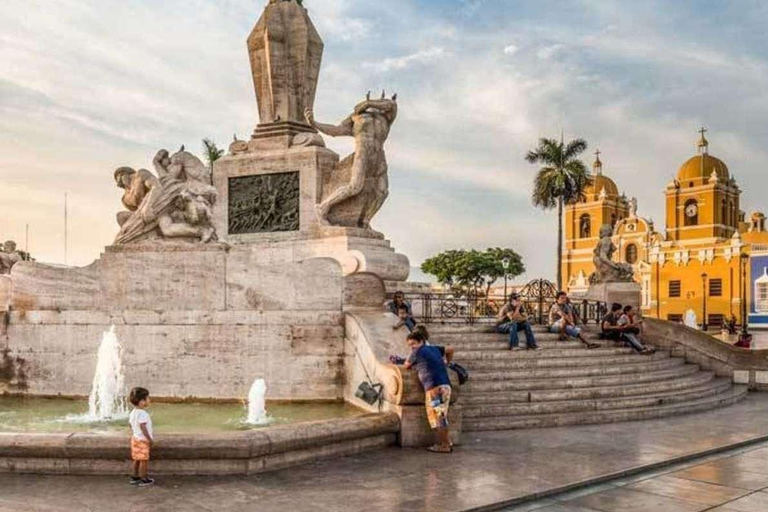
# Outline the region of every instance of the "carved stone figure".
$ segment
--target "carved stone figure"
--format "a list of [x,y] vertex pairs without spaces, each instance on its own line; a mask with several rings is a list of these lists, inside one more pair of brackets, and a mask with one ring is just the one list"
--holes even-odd
[[594,250],[593,261],[595,267],[595,271],[590,277],[589,281],[592,285],[604,283],[625,282],[632,282],[634,271],[630,264],[613,262],[612,258],[616,248],[612,241],[613,228],[608,224],[604,224],[600,230],[600,238]]
[[117,221],[121,228],[115,240],[114,244],[128,244],[154,239],[184,239],[206,243],[216,239],[215,230],[211,223],[213,205],[216,199],[216,190],[211,184],[210,170],[196,157],[182,149],[170,157],[168,150],[160,150],[152,161],[158,176],[145,169],[135,170],[129,167],[120,167],[113,173],[117,186],[125,190],[122,201],[127,210],[117,213]]
[[632,197],[629,201],[629,215],[632,219],[633,218],[637,217],[638,202],[636,197]]
[[[351,136],[355,138],[355,152],[340,162],[333,171],[332,175],[349,174],[348,181],[329,192],[316,208],[318,220],[322,225],[339,225],[369,229],[370,221],[388,198],[388,168],[384,148],[390,129],[396,118],[398,110],[395,94],[391,99],[387,99],[383,93],[380,100],[370,100],[370,93],[366,99],[357,105],[352,114],[338,125],[329,125],[316,122],[312,110],[307,108],[305,115],[308,123],[324,134],[331,136]],[[357,197],[361,199],[353,219],[348,215],[331,220],[332,210],[347,201]]]
[[16,242],[9,240],[4,243],[0,249],[0,274],[10,274],[12,267],[20,261],[28,259],[24,257],[24,253],[16,250]]

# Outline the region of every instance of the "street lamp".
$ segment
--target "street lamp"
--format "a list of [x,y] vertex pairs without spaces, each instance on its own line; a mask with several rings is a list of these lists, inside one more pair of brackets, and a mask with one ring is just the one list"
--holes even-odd
[[511,258],[507,257],[504,257],[501,262],[504,270],[504,300],[507,301],[508,299],[507,293],[508,275],[508,270],[511,263]]
[[708,275],[705,273],[701,274],[702,279],[702,283],[703,291],[702,295],[703,299],[703,310],[702,327],[702,331],[707,332],[708,328],[707,321],[707,303],[706,299],[707,295],[707,279]]
[[740,261],[742,276],[741,280],[742,284],[741,289],[741,319],[742,327],[741,332],[742,336],[746,336],[748,333],[748,322],[747,299],[747,263],[749,259],[749,255],[745,252],[740,253]]

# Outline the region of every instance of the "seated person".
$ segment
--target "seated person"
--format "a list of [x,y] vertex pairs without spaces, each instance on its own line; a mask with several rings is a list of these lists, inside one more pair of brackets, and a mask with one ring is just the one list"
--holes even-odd
[[[400,322],[392,328],[397,329],[404,325],[408,328],[409,332],[412,332],[416,325],[416,322],[413,316],[411,305],[404,300],[404,295],[402,291],[396,291],[393,296],[393,300],[389,302],[387,306],[390,312],[400,318]],[[403,317],[401,317],[400,308],[405,307],[405,312]]]
[[582,329],[576,326],[576,320],[573,308],[568,302],[568,298],[566,293],[561,291],[557,295],[556,301],[550,310],[549,315],[549,324],[551,332],[559,334],[561,342],[569,338],[568,336],[579,339],[585,345],[590,349],[599,347],[600,345],[596,343],[588,341],[582,336]]
[[519,331],[525,331],[527,348],[533,350],[539,350],[523,303],[521,302],[518,294],[514,293],[509,296],[509,302],[505,304],[498,314],[496,328],[497,332],[505,334],[509,334],[509,343],[511,351],[520,349],[519,344]]
[[413,332],[416,327],[416,323],[412,316],[409,315],[409,307],[404,303],[398,306],[397,311],[397,315],[399,319],[399,322],[393,326],[393,329],[398,329],[404,325],[405,325],[409,332]]
[[442,453],[449,453],[453,450],[448,431],[448,411],[451,395],[451,387],[446,364],[451,362],[454,354],[454,348],[431,345],[427,345],[424,337],[421,332],[413,332],[408,335],[407,340],[411,353],[404,364],[405,370],[414,367],[417,371],[419,379],[425,391],[425,404],[428,420],[432,429],[436,431],[438,442],[427,450]]
[[601,338],[625,342],[641,354],[648,355],[654,354],[655,350],[645,347],[640,341],[638,337],[639,331],[637,324],[633,325],[629,315],[625,314],[621,305],[617,303],[612,304],[610,312],[603,318],[601,326]]

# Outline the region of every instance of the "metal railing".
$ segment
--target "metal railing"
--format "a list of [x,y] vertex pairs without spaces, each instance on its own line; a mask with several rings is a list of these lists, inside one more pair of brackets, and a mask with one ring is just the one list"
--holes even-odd
[[[405,293],[404,298],[411,306],[413,315],[418,323],[495,323],[498,314],[506,302],[504,295],[465,295],[447,292],[430,292],[426,293]],[[536,280],[525,286],[519,294],[528,316],[530,322],[536,324],[547,324],[549,312],[556,299],[556,289],[550,282],[543,280]],[[582,324],[599,324],[607,311],[606,303],[590,300],[576,299],[570,302],[576,316]],[[392,299],[392,294],[387,298]]]

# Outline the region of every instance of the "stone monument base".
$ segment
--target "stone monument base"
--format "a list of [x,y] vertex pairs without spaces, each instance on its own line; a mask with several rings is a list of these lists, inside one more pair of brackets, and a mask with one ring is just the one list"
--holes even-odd
[[641,303],[641,285],[633,282],[627,283],[603,283],[595,285],[591,285],[584,297],[589,300],[602,301],[609,305],[613,303],[618,303],[624,306],[630,305],[639,312]]

